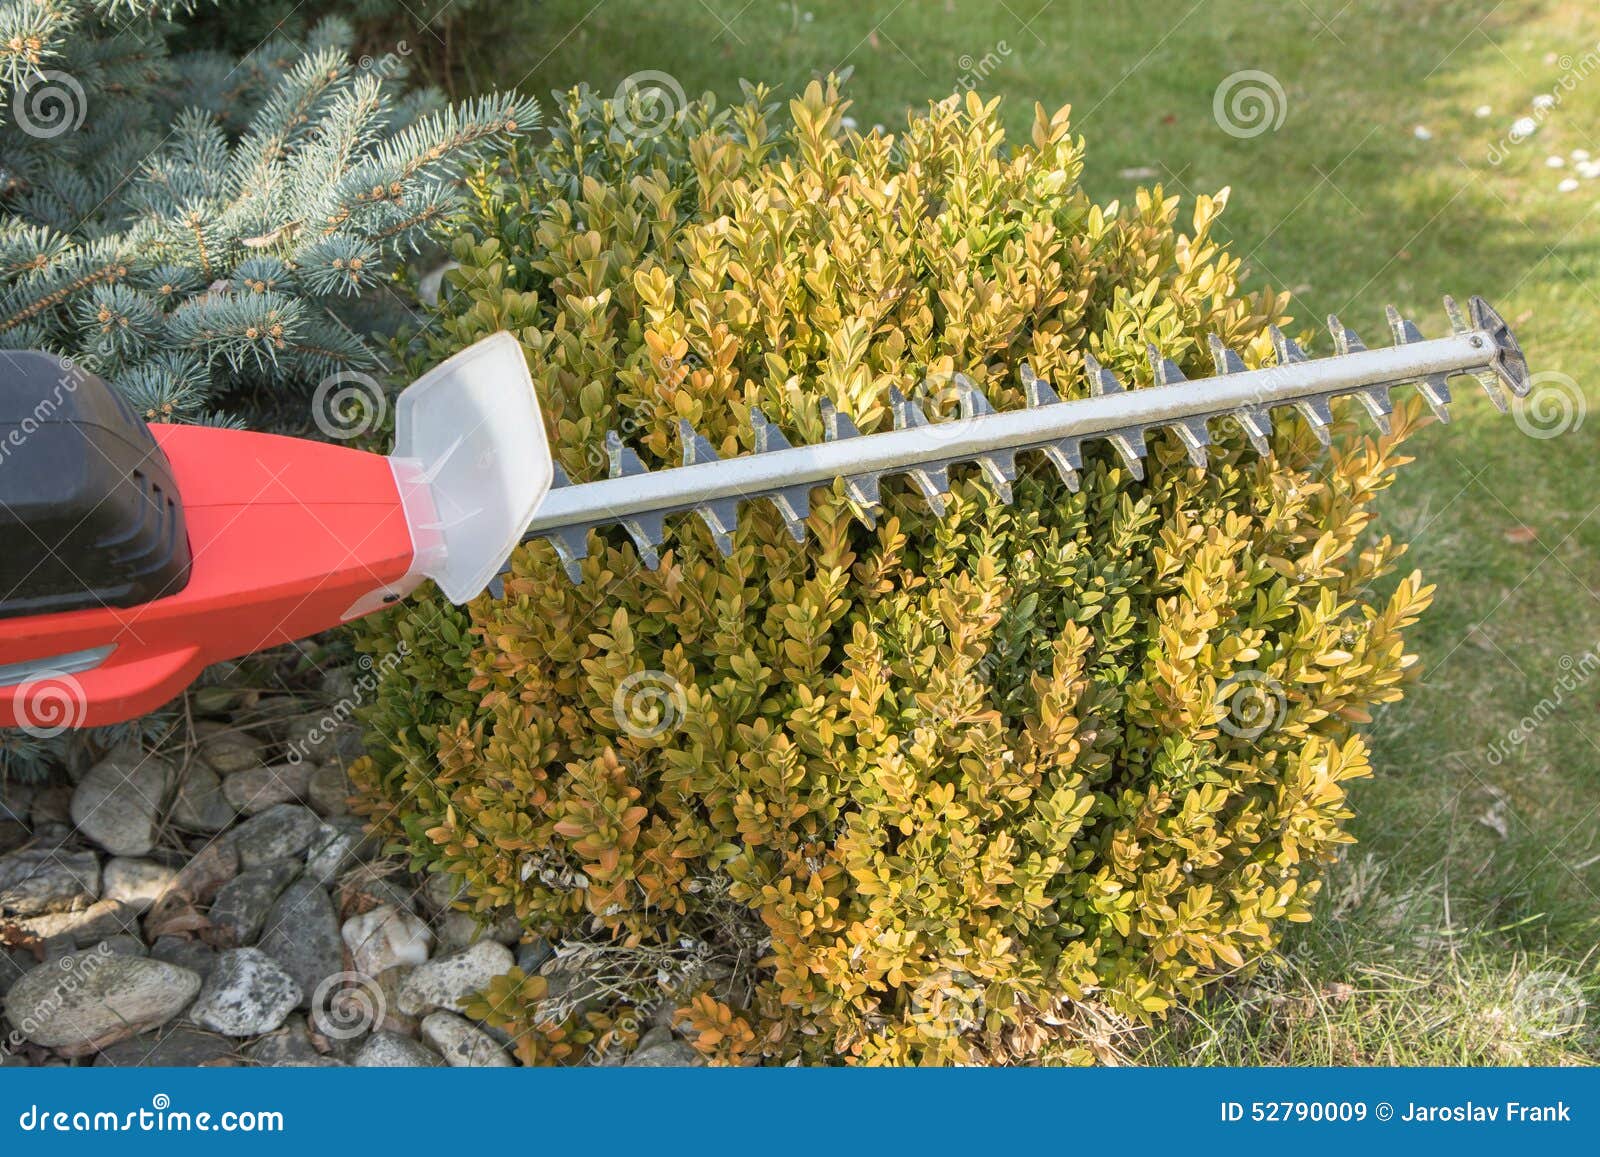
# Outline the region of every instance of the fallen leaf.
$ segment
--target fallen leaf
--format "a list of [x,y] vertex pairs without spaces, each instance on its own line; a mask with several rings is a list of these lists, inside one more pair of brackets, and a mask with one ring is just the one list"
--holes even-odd
[[1527,545],[1537,541],[1537,534],[1533,529],[1524,525],[1520,525],[1505,531],[1503,535],[1506,542],[1517,545]]

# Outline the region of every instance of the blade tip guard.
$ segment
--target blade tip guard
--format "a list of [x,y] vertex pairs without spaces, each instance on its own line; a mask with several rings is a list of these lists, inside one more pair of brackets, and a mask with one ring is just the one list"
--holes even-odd
[[520,343],[510,332],[500,331],[459,352],[418,379],[401,394],[396,407],[396,442],[390,459],[403,500],[414,547],[412,576],[432,578],[451,602],[461,605],[483,592],[497,576],[553,483],[554,467],[535,390]]
[[1520,345],[1502,316],[1480,296],[1472,296],[1469,301],[1469,314],[1473,327],[1488,333],[1497,348],[1490,365],[1496,375],[1511,393],[1518,397],[1526,397],[1531,385],[1528,365]]

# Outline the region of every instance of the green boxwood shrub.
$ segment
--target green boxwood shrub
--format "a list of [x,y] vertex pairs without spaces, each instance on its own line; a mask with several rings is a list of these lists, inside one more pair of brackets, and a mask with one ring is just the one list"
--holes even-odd
[[[1389,483],[1419,412],[1400,404],[1390,437],[1341,421],[1328,454],[1299,420],[1281,414],[1270,459],[1218,423],[1208,471],[1191,467],[1171,434],[1152,435],[1146,480],[1095,443],[1075,494],[1045,462],[1027,463],[1007,507],[977,471],[957,471],[942,520],[901,480],[888,485],[875,528],[852,517],[839,489],[813,491],[807,542],[796,544],[766,504],[747,505],[730,559],[695,518],[676,520],[653,571],[619,530],[595,534],[576,587],[548,542],[520,549],[503,597],[458,610],[426,596],[382,619],[364,642],[375,653],[410,643],[371,710],[375,755],[356,772],[370,812],[422,867],[463,876],[480,911],[511,905],[528,929],[607,975],[585,991],[512,972],[483,995],[473,1011],[516,1029],[525,1060],[574,1061],[631,1041],[647,1012],[670,1006],[690,1038],[714,1060],[900,1063],[1090,1060],[1092,1024],[1156,1017],[1269,954],[1287,922],[1309,918],[1318,868],[1348,841],[1346,783],[1370,772],[1358,724],[1399,695],[1409,657],[1400,637],[1431,595],[1416,576],[1376,586],[1404,548],[1371,532],[1373,497]],[[695,103],[660,133],[582,92],[572,95],[550,141],[483,176],[428,361],[503,327],[523,340],[561,464],[576,481],[605,474],[604,433],[616,429],[657,469],[681,462],[679,419],[687,419],[724,456],[754,451],[750,411],[758,405],[793,443],[821,441],[827,400],[869,431],[886,425],[891,386],[948,415],[951,374],[966,373],[1002,408],[1023,405],[1023,365],[1076,397],[1089,351],[1131,385],[1148,385],[1147,341],[1197,376],[1209,372],[1209,333],[1261,365],[1287,295],[1241,293],[1238,264],[1213,237],[1226,194],[1198,198],[1186,223],[1158,188],[1125,205],[1095,205],[1078,184],[1084,149],[1062,112],[1036,111],[1028,144],[1006,147],[994,102],[947,99],[897,137],[855,132],[833,82],[813,85],[783,113],[757,88],[731,110]]]

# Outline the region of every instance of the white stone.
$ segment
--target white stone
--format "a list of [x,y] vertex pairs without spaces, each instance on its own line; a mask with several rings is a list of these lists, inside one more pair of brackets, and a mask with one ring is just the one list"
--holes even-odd
[[437,958],[419,966],[407,977],[400,991],[400,1011],[406,1015],[419,1016],[440,1008],[463,1012],[467,998],[487,987],[490,982],[514,968],[514,957],[510,949],[491,940],[482,940],[458,953]]
[[278,1030],[301,1001],[301,989],[294,979],[275,961],[257,948],[241,948],[222,952],[188,1016],[199,1027],[233,1037],[253,1037]]
[[350,918],[342,926],[341,935],[357,971],[375,978],[388,969],[400,965],[420,965],[427,961],[433,936],[425,924],[413,914],[385,904]]
[[443,1064],[443,1058],[426,1046],[405,1036],[388,1032],[378,1032],[368,1039],[354,1058],[354,1067],[437,1067]]
[[421,1024],[421,1033],[424,1040],[442,1055],[446,1063],[453,1067],[513,1067],[513,1061],[488,1034],[461,1017],[449,1012],[437,1011],[424,1018]]

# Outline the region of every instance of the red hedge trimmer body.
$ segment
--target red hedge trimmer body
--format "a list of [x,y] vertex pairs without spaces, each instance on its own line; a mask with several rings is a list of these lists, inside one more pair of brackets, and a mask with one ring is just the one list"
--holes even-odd
[[382,608],[431,577],[457,602],[472,597],[494,578],[549,487],[552,467],[536,400],[519,345],[500,333],[457,355],[405,390],[396,408],[396,452],[388,457],[322,442],[218,428],[142,423],[105,383],[41,353],[0,353],[0,622],[0,725],[48,731],[125,722],[176,697],[206,666],[311,635]]
[[[177,695],[209,664],[306,637],[345,620],[364,599],[400,584],[412,567],[413,545],[397,484],[387,458],[342,447],[271,435],[196,426],[151,425],[150,431],[177,481],[191,558],[186,584],[174,593],[129,607],[105,606],[0,620],[0,660],[9,665],[31,658],[46,661],[46,675],[72,675],[81,690],[80,727],[124,720],[156,709]],[[48,679],[34,689],[44,696],[30,711],[13,696],[0,700],[0,725],[53,719],[61,693]],[[66,668],[91,660],[108,644],[115,648],[98,664],[75,674]]]
[[1139,479],[1150,429],[1173,431],[1198,469],[1207,466],[1208,421],[1231,418],[1261,454],[1269,453],[1274,408],[1291,407],[1326,443],[1335,397],[1354,397],[1380,427],[1387,427],[1391,388],[1412,384],[1444,420],[1453,375],[1475,375],[1500,407],[1529,390],[1528,370],[1516,341],[1495,310],[1476,297],[1465,314],[1447,300],[1455,334],[1429,341],[1391,309],[1392,346],[1370,350],[1335,318],[1328,319],[1337,355],[1314,361],[1275,329],[1276,365],[1253,370],[1213,338],[1214,377],[1191,380],[1161,351],[1149,349],[1153,385],[1129,391],[1091,356],[1084,359],[1089,397],[1066,401],[1023,366],[1026,408],[998,412],[963,375],[951,379],[960,415],[933,422],[917,402],[891,390],[894,429],[862,435],[848,416],[823,402],[824,443],[796,446],[754,409],[749,453],[727,459],[681,422],[682,467],[653,472],[614,435],[608,435],[609,477],[573,486],[553,463],[521,348],[509,334],[498,334],[457,355],[403,391],[396,407],[396,450],[388,457],[311,441],[201,427],[145,426],[106,385],[40,354],[0,353],[0,725],[53,731],[123,721],[158,707],[185,688],[206,665],[311,635],[376,610],[431,578],[458,604],[490,586],[519,541],[550,539],[576,582],[584,577],[590,530],[620,523],[646,566],[657,566],[667,517],[689,512],[702,519],[720,550],[731,552],[742,502],[773,501],[792,534],[803,541],[811,488],[840,482],[858,517],[872,524],[884,476],[902,475],[941,513],[952,466],[975,464],[998,500],[1009,501],[1019,453],[1037,453],[1075,490],[1085,441],[1107,442]]

